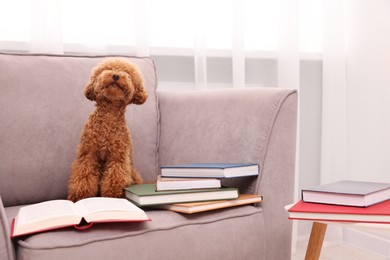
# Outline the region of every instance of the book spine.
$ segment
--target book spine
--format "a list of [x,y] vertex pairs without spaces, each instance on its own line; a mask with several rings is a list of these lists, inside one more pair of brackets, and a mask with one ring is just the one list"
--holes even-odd
[[362,223],[379,224],[390,224],[390,222],[382,221],[376,221],[358,220],[342,220],[326,219],[322,219],[306,218],[292,217],[288,217],[289,220],[306,220],[311,221],[328,222],[334,222],[351,223]]
[[14,234],[15,220],[15,218],[12,219],[11,229],[10,236],[11,238],[15,237]]

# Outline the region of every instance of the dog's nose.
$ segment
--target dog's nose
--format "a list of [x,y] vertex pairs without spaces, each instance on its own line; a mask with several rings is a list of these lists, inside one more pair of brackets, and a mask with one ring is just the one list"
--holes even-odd
[[112,77],[114,81],[116,81],[120,79],[119,75],[114,74]]

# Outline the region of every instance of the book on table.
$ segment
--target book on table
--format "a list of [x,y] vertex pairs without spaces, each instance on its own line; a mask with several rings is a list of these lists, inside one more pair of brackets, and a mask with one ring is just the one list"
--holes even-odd
[[287,211],[290,219],[302,220],[321,221],[353,222],[372,223],[386,223],[390,224],[390,200],[385,201],[368,207],[359,207],[324,204],[305,202],[301,200],[295,204],[284,207]]
[[221,188],[221,182],[219,179],[211,178],[182,178],[166,177],[162,177],[160,174],[157,178],[156,187],[157,191],[174,190],[197,189],[217,188]]
[[218,200],[235,199],[239,197],[239,193],[237,188],[225,188],[225,187],[213,189],[180,190],[174,191],[156,191],[156,184],[136,184],[125,188],[125,197],[139,206],[148,206],[162,204],[169,204],[189,202]]
[[198,164],[187,164],[167,166],[161,166],[161,175],[164,177],[184,177],[207,178],[230,178],[234,177],[255,176],[259,175],[259,168],[258,164],[244,163],[200,163]]
[[172,204],[158,205],[154,207],[158,207],[156,208],[164,209],[181,213],[190,214],[219,209],[238,206],[257,203],[261,202],[264,198],[262,196],[255,194],[240,194],[239,197],[240,198],[229,200],[207,201],[203,202],[182,203],[178,204]]
[[330,204],[366,207],[390,199],[390,183],[365,182],[361,181],[351,181],[341,181],[318,186],[302,190],[302,200],[305,202],[309,202]]
[[[30,234],[56,229],[72,226],[78,229],[85,229],[89,227],[94,223],[105,222],[135,222],[150,221],[150,219],[144,211],[126,199],[97,197],[94,197],[81,200],[75,203],[68,200],[53,200],[30,205],[20,208],[18,213],[12,222],[11,233],[11,237],[15,237]],[[86,225],[81,224],[86,221]]]

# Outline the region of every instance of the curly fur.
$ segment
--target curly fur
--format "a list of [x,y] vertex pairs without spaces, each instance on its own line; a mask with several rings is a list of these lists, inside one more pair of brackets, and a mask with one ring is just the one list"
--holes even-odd
[[134,183],[142,183],[142,179],[134,165],[132,140],[125,119],[125,109],[128,104],[143,104],[148,96],[145,90],[142,75],[134,65],[123,59],[108,58],[94,68],[90,79],[85,88],[84,94],[90,101],[96,101],[96,109],[89,117],[81,133],[80,142],[76,154],[76,158],[72,164],[68,187],[68,199],[74,201],[93,196],[116,197],[123,197],[125,187]]

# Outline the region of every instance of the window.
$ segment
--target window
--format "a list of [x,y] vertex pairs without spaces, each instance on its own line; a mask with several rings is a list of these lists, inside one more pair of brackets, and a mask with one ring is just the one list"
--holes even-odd
[[[233,7],[233,0],[215,0],[211,1],[203,0],[148,0],[144,2],[138,0],[104,0],[100,1],[88,0],[42,0],[38,1],[26,0],[8,1],[0,0],[0,41],[7,42],[29,42],[43,30],[60,34],[61,43],[86,46],[101,45],[134,47],[137,43],[140,31],[144,33],[148,47],[157,49],[166,48],[173,50],[178,48],[187,49],[192,49],[199,34],[199,22],[201,25],[201,35],[205,49],[220,50],[228,50],[232,49],[234,20],[237,11]],[[241,15],[243,19],[242,25],[244,44],[244,49],[250,51],[278,51],[278,24],[280,7],[278,1],[260,0],[242,0],[243,7]],[[322,0],[300,0],[299,16],[300,48],[301,52],[322,52]],[[46,37],[45,41],[50,41],[51,37]],[[141,2],[145,4],[139,9]]]

